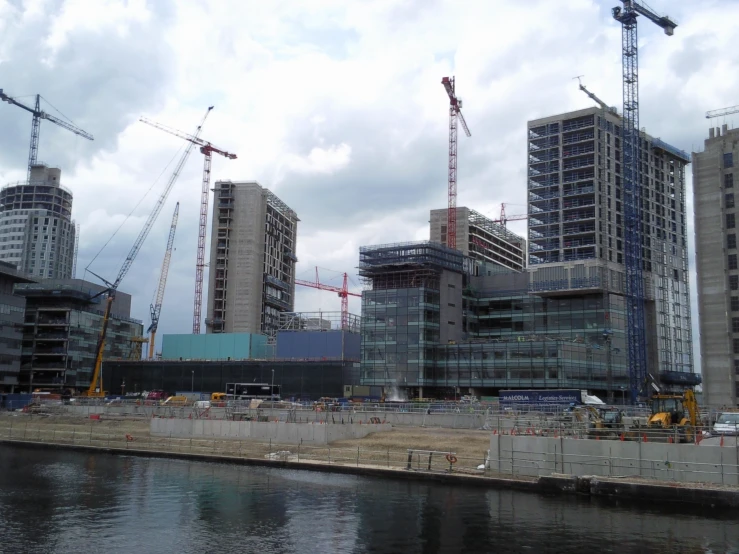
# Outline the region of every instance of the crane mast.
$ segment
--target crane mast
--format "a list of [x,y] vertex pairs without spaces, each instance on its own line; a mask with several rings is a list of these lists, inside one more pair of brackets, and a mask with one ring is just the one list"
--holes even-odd
[[212,154],[216,153],[229,159],[237,159],[236,155],[217,148],[210,143],[201,139],[161,124],[153,122],[145,118],[141,118],[140,121],[200,146],[200,151],[204,156],[204,165],[202,181],[197,250],[195,287],[193,317],[193,334],[199,334],[202,310],[202,297],[205,261],[205,244],[207,228],[208,206],[209,200]]
[[632,403],[636,402],[648,373],[647,366],[645,303],[642,254],[642,193],[640,156],[641,140],[639,124],[638,51],[637,16],[642,15],[663,29],[668,36],[672,35],[677,24],[667,17],[659,16],[635,0],[622,0],[623,7],[617,6],[612,9],[612,15],[622,26],[622,77],[623,99],[622,134],[624,218],[624,262],[626,278],[627,338],[629,369],[629,385]]
[[35,104],[33,108],[29,107],[4,93],[0,87],[0,100],[21,108],[29,112],[33,115],[31,137],[30,141],[27,180],[30,181],[31,173],[31,167],[37,163],[37,158],[41,119],[45,119],[77,135],[92,141],[94,137],[85,131],[69,123],[52,116],[41,110],[40,102],[41,96],[37,94],[35,98]]
[[[89,388],[86,392],[86,396],[104,396],[102,383],[98,386],[108,327],[112,306],[118,286],[128,272],[144,241],[148,235],[169,194],[192,150],[194,143],[189,142],[175,168],[165,188],[139,234],[134,244],[123,263],[115,281],[111,283],[101,277],[97,276],[109,286],[102,294],[107,294],[106,305],[103,318],[103,323],[98,340],[95,363]],[[203,125],[213,107],[211,105],[196,130],[195,137],[199,135]]]
[[179,202],[177,202],[172,219],[164,258],[163,259],[157,291],[154,303],[150,307],[151,323],[147,331],[150,335],[149,344],[149,359],[153,359],[155,347],[155,339],[159,321],[169,268],[178,218],[179,208]]
[[457,187],[457,123],[460,122],[467,137],[472,136],[461,112],[462,102],[456,95],[455,86],[455,76],[442,78],[442,83],[448,95],[450,103],[449,108],[449,151],[448,174],[448,201],[447,224],[447,246],[456,249],[456,215]]

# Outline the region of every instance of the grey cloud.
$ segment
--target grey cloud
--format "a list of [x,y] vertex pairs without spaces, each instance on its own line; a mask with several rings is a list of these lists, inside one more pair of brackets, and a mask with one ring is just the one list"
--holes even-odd
[[[163,105],[175,65],[175,58],[165,40],[163,30],[171,17],[169,2],[156,2],[154,15],[147,23],[130,23],[128,35],[123,37],[113,33],[100,34],[92,31],[72,31],[50,65],[41,61],[50,56],[44,44],[54,25],[54,19],[63,2],[55,2],[42,18],[21,24],[20,14],[13,23],[19,29],[11,40],[0,38],[0,46],[11,55],[0,64],[0,85],[9,96],[39,93],[79,126],[95,136],[95,143],[80,139],[48,122],[41,123],[39,159],[51,164],[69,168],[82,159],[88,159],[100,150],[115,150],[119,133],[140,113],[157,109]],[[0,129],[9,130],[0,134],[0,165],[23,170],[27,160],[31,121],[30,114],[4,103],[0,108]],[[52,114],[61,117],[46,103],[43,108]],[[31,104],[34,98],[24,98],[25,103]]]

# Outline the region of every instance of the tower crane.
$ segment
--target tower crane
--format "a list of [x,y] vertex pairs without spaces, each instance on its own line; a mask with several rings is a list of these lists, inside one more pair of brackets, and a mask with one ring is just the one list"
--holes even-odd
[[153,359],[155,347],[155,339],[159,321],[166,284],[173,246],[178,218],[179,208],[179,202],[177,202],[172,219],[164,258],[162,264],[157,291],[154,304],[150,305],[151,323],[146,332],[150,334],[149,345],[149,359]]
[[706,112],[706,118],[709,119],[717,117],[721,117],[737,113],[739,113],[739,106],[733,106],[725,108]]
[[637,19],[640,14],[662,28],[666,35],[672,36],[677,24],[668,17],[658,15],[645,5],[634,0],[622,0],[623,6],[612,7],[612,15],[622,26],[622,56],[623,122],[622,129],[624,221],[624,255],[626,279],[627,335],[629,370],[629,382],[632,403],[636,402],[647,375],[646,330],[644,303],[645,295],[642,267],[642,199],[640,149],[638,72],[638,50]]
[[448,202],[447,225],[447,246],[456,249],[456,211],[457,189],[457,123],[460,122],[467,137],[472,136],[461,112],[462,104],[462,100],[456,96],[455,87],[455,76],[450,77],[443,77],[441,82],[445,89],[448,95],[450,103],[449,108],[449,152],[448,175]]
[[205,241],[206,237],[212,156],[213,152],[229,159],[237,159],[236,155],[215,147],[211,143],[197,137],[151,121],[141,117],[140,121],[171,134],[189,141],[193,144],[200,146],[200,151],[204,156],[204,165],[202,181],[197,252],[193,320],[193,334],[200,334],[202,302],[202,296],[205,262]]
[[341,299],[341,323],[343,331],[349,327],[348,297],[350,296],[361,297],[361,294],[350,292],[348,289],[348,274],[343,272],[343,283],[342,287],[333,286],[320,283],[319,276],[318,267],[316,267],[316,276],[315,281],[300,280],[296,278],[295,283],[298,285],[309,287],[321,290],[336,292]]
[[35,101],[35,106],[32,108],[5,94],[0,87],[0,100],[21,108],[29,112],[33,115],[28,166],[27,180],[30,181],[31,171],[31,167],[37,163],[37,157],[41,118],[47,120],[77,135],[92,141],[94,137],[85,131],[67,122],[61,120],[41,110],[40,104],[41,96],[37,94]]
[[[104,291],[92,297],[107,295],[102,327],[97,343],[95,364],[89,388],[86,392],[86,396],[100,397],[104,396],[103,386],[101,382],[98,391],[98,384],[104,351],[108,326],[113,302],[119,285],[128,272],[133,262],[150,231],[183,167],[188,158],[195,143],[190,141],[177,164],[165,188],[150,214],[126,258],[114,282],[110,282],[91,271],[90,272],[102,280],[108,286]],[[210,106],[196,130],[194,137],[198,137],[205,121],[213,106]]]
[[518,221],[527,220],[530,216],[527,214],[518,214],[510,216],[506,216],[506,203],[501,203],[500,216],[499,220],[493,220],[493,223],[502,224],[505,228],[508,221]]

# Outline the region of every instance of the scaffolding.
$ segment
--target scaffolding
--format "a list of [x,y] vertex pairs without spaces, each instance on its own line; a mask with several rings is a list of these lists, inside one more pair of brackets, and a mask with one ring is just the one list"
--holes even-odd
[[359,334],[361,317],[354,314],[348,314],[348,324],[342,328],[342,313],[339,311],[331,311],[327,312],[319,311],[317,312],[284,312],[280,314],[280,320],[279,331],[294,331],[298,332],[311,331],[330,331],[343,330]]

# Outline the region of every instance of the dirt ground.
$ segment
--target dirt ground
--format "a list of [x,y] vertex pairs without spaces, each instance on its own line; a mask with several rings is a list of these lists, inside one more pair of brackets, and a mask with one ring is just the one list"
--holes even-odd
[[[473,468],[484,462],[490,441],[490,434],[486,431],[412,427],[398,426],[387,432],[372,433],[363,438],[336,441],[325,447],[303,447],[301,457],[325,457],[330,447],[334,456],[340,457],[360,448],[360,463],[373,463],[397,466],[406,464],[408,450],[454,452],[459,461],[459,467]],[[127,434],[135,438],[134,446],[146,446],[154,448],[167,442],[167,438],[151,437],[149,433],[149,419],[137,418],[114,418],[102,416],[101,420],[92,420],[78,416],[57,415],[47,416],[10,413],[0,414],[0,437],[9,437],[9,427],[13,427],[13,437],[52,442],[69,442],[69,436],[74,432],[78,441],[86,435],[99,436],[109,437],[104,441],[109,446],[125,445]],[[192,443],[207,443],[209,449],[225,454],[247,453],[266,454],[280,448],[279,444],[270,444],[269,451],[263,442],[237,441],[230,439],[190,441],[189,448],[193,448]],[[436,455],[434,465],[445,464],[443,455]],[[422,463],[428,455],[416,455],[418,463]],[[285,445],[285,450],[295,451],[295,445]]]

